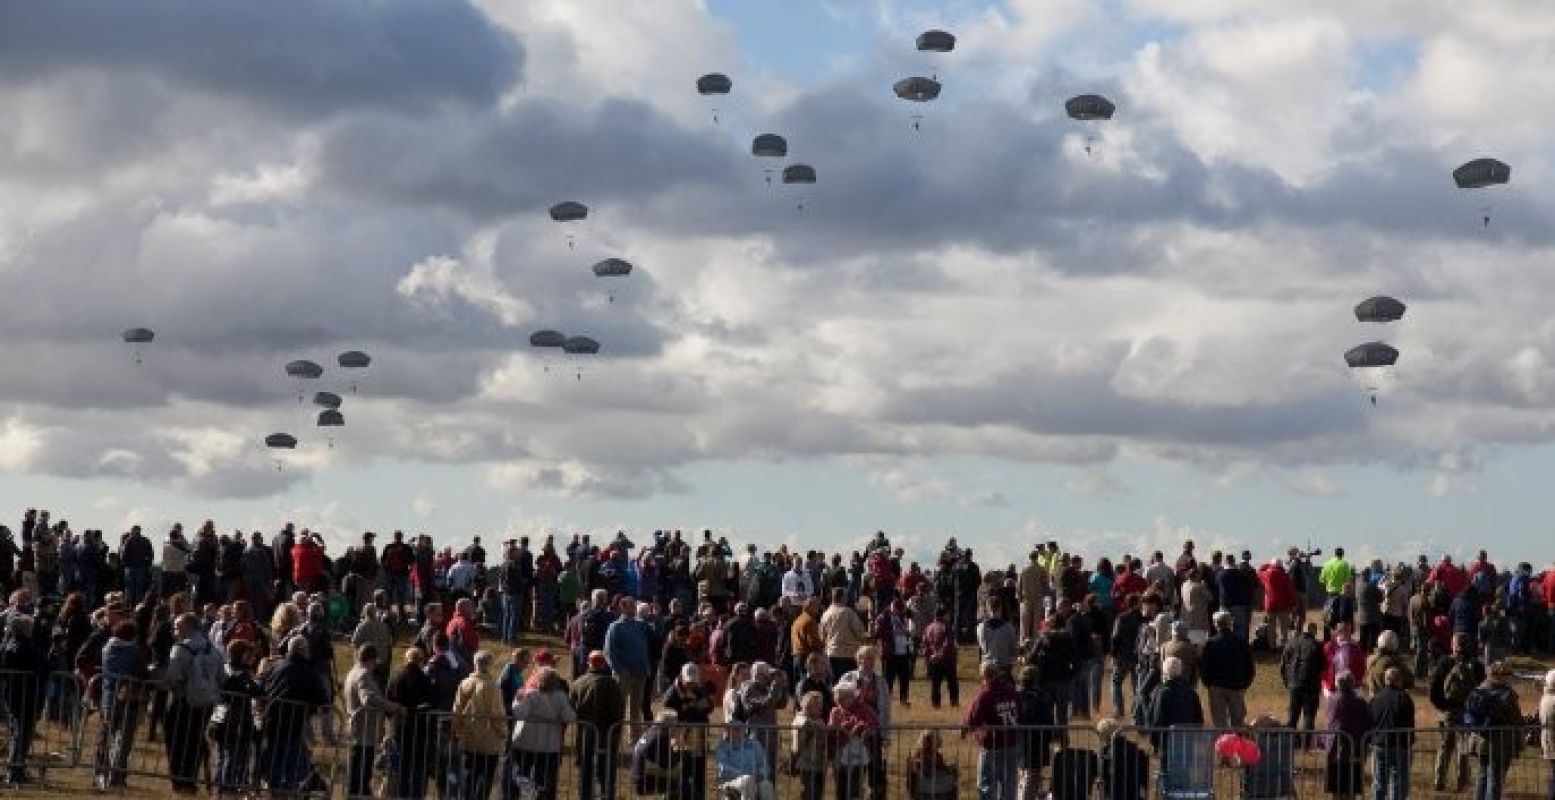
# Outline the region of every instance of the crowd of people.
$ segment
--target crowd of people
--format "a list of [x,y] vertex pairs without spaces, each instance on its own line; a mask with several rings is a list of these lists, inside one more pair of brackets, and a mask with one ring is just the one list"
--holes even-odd
[[[852,555],[749,546],[742,555],[707,531],[694,543],[677,531],[658,531],[641,548],[628,538],[512,539],[488,555],[479,538],[459,552],[396,531],[379,551],[372,532],[334,557],[320,535],[288,525],[275,535],[219,535],[208,521],[190,538],[175,524],[158,547],[136,526],[110,548],[99,530],[76,533],[45,511],[25,513],[19,541],[0,525],[0,582],[7,595],[0,674],[13,725],[8,778],[23,783],[37,720],[71,713],[75,702],[98,715],[93,772],[101,789],[127,783],[137,731],[162,743],[173,792],[237,794],[260,783],[276,794],[306,791],[319,780],[312,744],[343,743],[347,796],[488,798],[522,793],[553,800],[568,768],[583,800],[617,796],[617,762],[628,762],[631,793],[706,798],[711,787],[746,800],[770,798],[780,775],[797,781],[805,798],[953,797],[963,780],[937,729],[917,731],[901,777],[886,768],[893,713],[913,705],[912,683],[928,683],[928,704],[962,725],[980,750],[974,781],[982,798],[1085,796],[1096,779],[1115,800],[1141,796],[1149,762],[1176,729],[1288,730],[1325,747],[1327,789],[1341,799],[1360,794],[1367,759],[1377,800],[1408,796],[1413,733],[1387,733],[1441,725],[1434,784],[1499,799],[1508,768],[1521,751],[1526,712],[1545,727],[1539,746],[1555,793],[1555,670],[1544,676],[1538,703],[1525,704],[1512,686],[1508,656],[1555,654],[1555,568],[1498,570],[1482,551],[1472,563],[1352,564],[1344,555],[1298,551],[1257,564],[1250,553],[1199,555],[1190,540],[1170,563],[1162,552],[1088,560],[1049,541],[1031,550],[1026,565],[983,566],[953,538],[928,566],[910,560],[881,533]],[[1288,701],[1275,714],[1249,713],[1248,693],[1260,669],[1275,669]],[[1106,742],[1099,753],[1068,747],[1063,728],[1093,721]],[[978,666],[963,710],[962,654]],[[337,674],[335,643],[350,641],[350,663]],[[1436,716],[1417,715],[1411,692],[1419,688]],[[562,763],[568,731],[576,731],[570,766]],[[1120,725],[1140,730],[1141,737],[1114,736]]]

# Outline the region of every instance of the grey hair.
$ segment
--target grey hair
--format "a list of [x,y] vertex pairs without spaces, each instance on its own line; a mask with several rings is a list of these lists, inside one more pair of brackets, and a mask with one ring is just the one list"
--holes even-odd
[[493,654],[488,651],[482,650],[476,652],[473,658],[475,671],[482,674],[487,674],[494,659]]
[[1185,665],[1181,658],[1174,656],[1170,656],[1163,659],[1162,672],[1164,678],[1168,680],[1176,679],[1182,677],[1185,669]]

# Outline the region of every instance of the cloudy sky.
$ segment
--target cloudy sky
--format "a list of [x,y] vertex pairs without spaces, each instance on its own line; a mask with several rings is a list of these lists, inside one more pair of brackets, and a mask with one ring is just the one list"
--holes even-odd
[[[922,554],[952,533],[1002,560],[1041,537],[1093,552],[1199,541],[1260,549],[1307,540],[1391,556],[1489,546],[1506,557],[1548,559],[1547,477],[1555,473],[1555,351],[1551,127],[1555,127],[1555,8],[1514,0],[1455,3],[1226,0],[301,0],[270,3],[57,0],[0,5],[0,332],[0,508],[51,507],[81,528],[213,518],[225,529],[311,524],[343,542],[365,528],[427,530],[446,538],[581,529],[717,528],[735,539],[837,547],[884,527]],[[821,181],[802,194],[769,184],[748,143],[759,132],[780,132]],[[604,347],[593,359],[543,359],[526,342],[537,327],[594,336]],[[1345,348],[1377,337],[1404,353],[1392,374],[1356,380],[1340,358]],[[1454,189],[1451,168],[1481,155],[1513,164],[1512,184],[1477,193]],[[347,424],[328,445],[298,389],[343,391]],[[1407,318],[1381,331],[1354,321],[1352,305],[1377,292],[1405,299]],[[1118,117],[1090,128],[1064,117],[1063,99],[1087,91],[1114,98]],[[893,80],[936,73],[946,87],[938,103],[909,107],[890,93]],[[692,91],[696,76],[717,69],[733,77],[735,92],[714,105]],[[918,54],[912,38],[932,26],[960,36],[954,54]],[[333,356],[350,348],[374,354],[353,395]],[[588,203],[590,219],[565,231],[545,211],[566,198]],[[626,279],[595,279],[588,265],[613,255],[637,265]],[[281,368],[299,357],[332,367],[303,388]],[[142,324],[158,331],[138,364],[119,332]],[[290,430],[303,444],[277,464],[260,440]]]

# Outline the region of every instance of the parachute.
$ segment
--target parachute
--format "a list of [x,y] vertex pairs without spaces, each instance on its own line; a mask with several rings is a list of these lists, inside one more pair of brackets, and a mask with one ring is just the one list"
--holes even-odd
[[[781,179],[784,185],[814,185],[818,178],[815,170],[811,165],[799,163],[790,165],[783,169]],[[805,205],[802,193],[797,201],[797,209],[803,213]]]
[[550,207],[549,214],[552,220],[558,222],[572,222],[586,219],[588,215],[588,208],[584,204],[574,201],[564,201]]
[[588,355],[597,354],[601,348],[599,342],[589,337],[584,336],[570,337],[563,343],[562,348],[565,353],[572,355]]
[[[697,79],[696,86],[698,93],[705,97],[723,96],[729,94],[732,88],[732,81],[728,76],[721,73],[709,73]],[[712,117],[715,124],[720,123],[719,110],[715,105],[712,109]]]
[[634,267],[631,263],[619,258],[608,258],[593,264],[592,271],[596,277],[619,277],[629,275]]
[[1353,370],[1367,370],[1366,380],[1371,404],[1376,405],[1381,375],[1370,374],[1376,372],[1385,373],[1396,364],[1399,356],[1398,350],[1382,342],[1374,341],[1355,346],[1344,353],[1344,357],[1347,365]]
[[[562,346],[563,352],[572,357],[591,355],[597,354],[601,348],[599,342],[589,337],[582,336],[568,338]],[[576,369],[576,376],[578,380],[582,380],[583,370],[580,364]]]
[[1072,119],[1079,121],[1108,120],[1112,119],[1116,109],[1115,105],[1109,100],[1101,95],[1091,94],[1086,94],[1070,98],[1065,104],[1066,113]]
[[893,91],[899,98],[912,102],[928,102],[938,98],[942,87],[938,81],[932,78],[916,76],[901,79],[893,85]]
[[[767,133],[758,135],[752,141],[751,152],[753,156],[764,158],[786,158],[788,151],[788,145],[785,138],[779,135]],[[766,169],[766,182],[770,185],[772,181],[772,169]]]
[[[1114,103],[1105,97],[1095,94],[1083,94],[1071,98],[1065,102],[1065,112],[1071,119],[1081,123],[1093,124],[1102,121],[1111,120],[1116,110]],[[1087,127],[1085,134],[1085,153],[1091,156],[1097,136],[1094,128]]]
[[371,362],[371,357],[366,353],[359,351],[348,351],[338,355],[337,362],[340,367],[357,369],[367,367]]
[[323,368],[315,362],[304,360],[298,360],[288,363],[285,367],[286,374],[292,377],[302,379],[319,379],[323,373]]
[[[916,76],[899,79],[893,86],[893,92],[901,99],[909,102],[924,103],[938,99],[942,86],[935,78]],[[911,115],[914,130],[921,130],[922,114],[915,114]]]
[[940,30],[928,30],[918,35],[916,42],[917,50],[924,52],[949,53],[955,49],[956,38],[953,34]]
[[326,391],[321,391],[314,394],[312,404],[329,409],[338,409],[342,404],[342,398],[337,394]]
[[782,183],[787,184],[816,184],[817,177],[815,169],[811,166],[806,164],[795,164],[785,167],[782,173]]
[[122,338],[124,342],[133,346],[133,355],[134,361],[137,365],[143,363],[142,345],[147,345],[153,342],[155,337],[155,332],[147,328],[131,328],[123,331]]
[[[319,412],[317,417],[316,426],[325,428],[340,427],[344,426],[345,422],[343,415],[338,410],[330,409]],[[333,434],[329,434],[327,438],[328,447],[333,448],[335,444]]]
[[[550,207],[549,214],[552,220],[561,223],[575,223],[587,219],[589,211],[588,207],[581,203],[574,201],[564,201]],[[575,248],[575,236],[569,232],[566,237],[569,249]]]
[[1361,302],[1355,307],[1354,312],[1356,319],[1361,322],[1387,323],[1397,321],[1405,315],[1406,305],[1402,302],[1394,298],[1386,296],[1375,296]]
[[294,449],[298,443],[295,437],[286,433],[274,433],[265,437],[264,442],[265,446],[275,452],[274,459],[274,464],[277,471],[283,470],[283,462],[278,451]]
[[[1454,170],[1452,174],[1456,186],[1460,189],[1473,190],[1487,188],[1508,183],[1510,179],[1511,167],[1505,163],[1494,158],[1482,157],[1464,163]],[[1492,206],[1487,205],[1481,208],[1483,226],[1489,228]]]
[[530,334],[529,341],[531,346],[539,348],[558,348],[563,347],[568,338],[558,330],[542,329]]

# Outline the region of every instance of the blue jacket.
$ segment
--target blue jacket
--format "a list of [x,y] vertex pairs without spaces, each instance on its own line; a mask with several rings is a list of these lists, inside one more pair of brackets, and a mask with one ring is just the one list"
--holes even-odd
[[618,619],[607,628],[603,652],[612,670],[618,675],[632,675],[647,676],[651,670],[649,651],[649,630],[646,624],[636,619]]
[[1456,598],[1452,603],[1449,610],[1449,615],[1453,633],[1468,633],[1471,637],[1477,635],[1481,620],[1480,599],[1479,592],[1471,586]]

